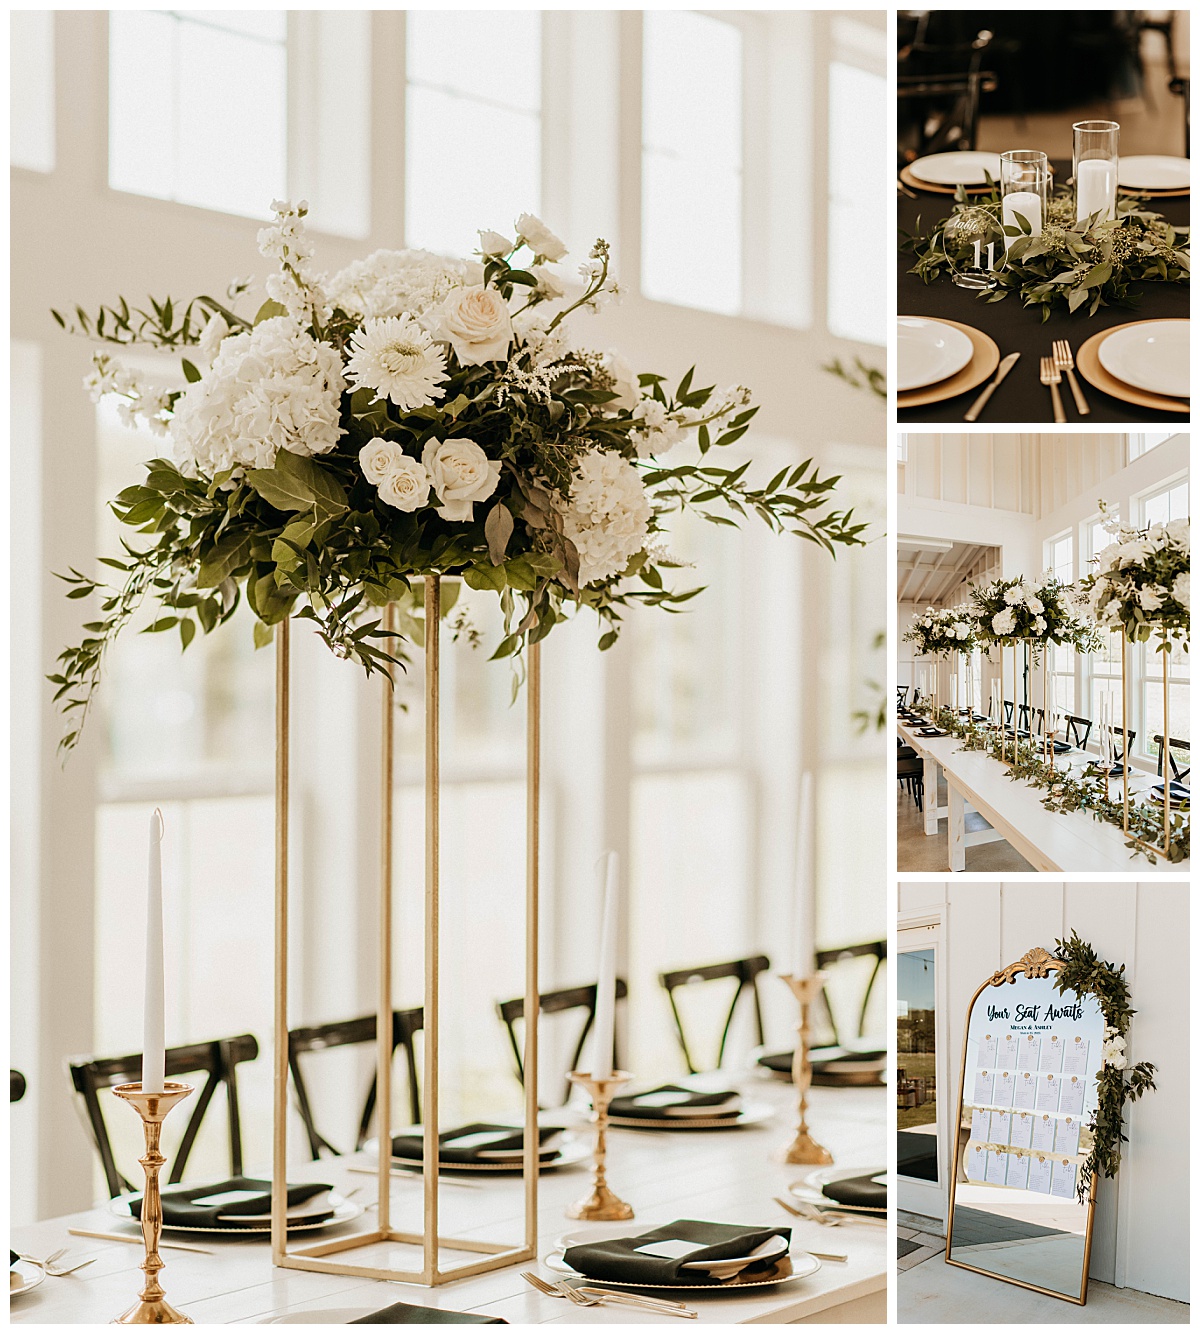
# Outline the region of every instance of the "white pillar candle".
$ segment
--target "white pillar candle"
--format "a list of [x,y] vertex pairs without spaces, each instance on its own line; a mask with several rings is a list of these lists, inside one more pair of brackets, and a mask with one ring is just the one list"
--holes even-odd
[[1105,158],[1082,159],[1078,164],[1076,174],[1077,222],[1099,212],[1101,220],[1115,217],[1116,181],[1116,160]]
[[813,774],[807,771],[801,777],[797,828],[791,976],[806,978],[814,973],[815,955],[815,822]]
[[[1031,236],[1040,236],[1042,232],[1042,205],[1040,195],[1030,191],[1014,191],[1003,196],[1002,205],[1002,219],[1004,227],[1015,227],[1020,228],[1021,224],[1017,221],[1017,214],[1021,215],[1028,224]],[[1006,242],[1010,245],[1018,237],[1008,237]]]
[[617,886],[619,861],[616,851],[609,851],[605,859],[605,875],[601,925],[595,1029],[591,1074],[595,1079],[606,1079],[612,1075],[612,1063],[616,978],[616,960],[618,901]]
[[156,808],[151,818],[149,833],[148,883],[146,921],[142,1079],[142,1092],[159,1093],[164,1091],[165,1069],[165,993],[164,984],[161,844],[164,830],[161,812]]

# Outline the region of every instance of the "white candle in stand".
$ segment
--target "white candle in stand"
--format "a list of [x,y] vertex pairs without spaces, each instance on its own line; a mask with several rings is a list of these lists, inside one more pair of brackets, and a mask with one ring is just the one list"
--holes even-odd
[[815,965],[815,824],[813,774],[807,771],[801,777],[797,831],[791,976],[808,979],[813,973]]
[[616,956],[618,901],[617,886],[619,861],[616,851],[609,851],[605,859],[605,882],[601,923],[597,999],[591,1075],[595,1079],[606,1079],[612,1076],[612,1061],[616,981]]
[[[1020,228],[1021,224],[1016,220],[1019,213],[1028,224],[1031,236],[1040,236],[1042,232],[1042,203],[1039,195],[1029,191],[1015,191],[1003,196],[1002,205],[1002,219],[1004,227],[1015,227]],[[1014,236],[1006,237],[1008,245],[1019,238]]]
[[1101,158],[1082,159],[1077,165],[1076,176],[1077,221],[1086,219],[1097,212],[1102,219],[1115,217],[1116,178],[1117,166],[1115,159]]
[[149,834],[148,884],[146,922],[142,1086],[142,1092],[159,1093],[164,1091],[165,1069],[165,1007],[161,846],[164,829],[161,812],[156,808],[151,818]]

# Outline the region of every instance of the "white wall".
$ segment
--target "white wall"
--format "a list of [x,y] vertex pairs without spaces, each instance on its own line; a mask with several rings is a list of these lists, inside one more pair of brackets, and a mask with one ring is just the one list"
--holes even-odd
[[1182,1301],[1189,1301],[1189,1146],[1191,1138],[1189,1052],[1189,899],[1186,881],[1124,884],[1062,883],[1033,877],[1017,883],[901,883],[898,894],[898,927],[940,915],[946,959],[946,994],[938,996],[938,1037],[949,1057],[950,1087],[943,1092],[951,1121],[958,1096],[963,1035],[969,1001],[981,982],[1037,945],[1053,951],[1055,941],[1076,932],[1106,961],[1125,968],[1136,1016],[1131,1025],[1128,1051],[1131,1061],[1147,1060],[1157,1066],[1157,1088],[1128,1109],[1122,1165],[1116,1180],[1102,1179],[1098,1189],[1091,1271],[1094,1279]]

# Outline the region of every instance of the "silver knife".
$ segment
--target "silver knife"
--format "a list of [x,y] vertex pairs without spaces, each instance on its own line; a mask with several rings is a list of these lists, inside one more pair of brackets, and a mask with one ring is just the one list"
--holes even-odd
[[995,377],[984,389],[965,415],[964,420],[972,422],[976,420],[992,394],[1006,376],[1021,355],[1018,351],[1004,357],[999,364]]

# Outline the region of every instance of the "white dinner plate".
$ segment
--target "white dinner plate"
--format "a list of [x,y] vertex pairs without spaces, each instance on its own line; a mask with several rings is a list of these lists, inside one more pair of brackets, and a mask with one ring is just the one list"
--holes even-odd
[[692,1131],[725,1129],[757,1124],[770,1119],[776,1115],[776,1106],[766,1103],[745,1103],[738,1114],[702,1119],[697,1117],[653,1118],[638,1118],[609,1115],[609,1129],[631,1128],[670,1131]]
[[901,392],[917,389],[943,380],[955,374],[969,363],[973,355],[972,340],[960,330],[942,322],[920,317],[900,316],[897,320],[898,337],[897,348],[897,389]]
[[[21,1260],[10,1266],[10,1298],[23,1295],[43,1282],[46,1276],[44,1271],[41,1267],[30,1262]],[[14,1283],[14,1277],[18,1282]]]
[[1098,357],[1103,369],[1120,381],[1146,391],[1176,397],[1188,397],[1190,393],[1190,322],[1186,320],[1143,321],[1119,328],[1099,342]]
[[721,1290],[738,1291],[761,1286],[773,1286],[790,1283],[809,1277],[821,1268],[821,1262],[814,1256],[802,1250],[792,1250],[791,1255],[793,1271],[790,1275],[745,1283],[705,1284],[663,1284],[635,1283],[590,1277],[579,1273],[566,1262],[561,1251],[555,1251],[545,1257],[543,1263],[551,1270],[568,1276],[584,1278],[589,1285],[647,1290],[676,1291],[710,1291]]
[[989,173],[994,181],[1000,181],[1001,159],[999,153],[980,151],[952,151],[919,158],[910,165],[909,169],[915,177],[928,183],[946,186],[967,185],[982,185],[986,183],[985,172]]
[[1190,161],[1185,158],[1161,155],[1136,155],[1120,158],[1118,168],[1118,185],[1131,189],[1161,190],[1190,188]]
[[[289,1232],[325,1229],[352,1221],[362,1216],[365,1211],[362,1206],[346,1199],[336,1192],[330,1192],[328,1199],[333,1212],[332,1216],[316,1222],[305,1222],[302,1215],[298,1216],[293,1212],[288,1228]],[[221,1227],[187,1227],[163,1222],[163,1231],[184,1232],[200,1232],[223,1235],[260,1234],[270,1233],[270,1222],[252,1220],[247,1223]],[[133,1192],[116,1197],[110,1201],[110,1212],[124,1221],[137,1222],[131,1211],[131,1202],[140,1197],[141,1192]],[[163,1191],[164,1196],[170,1192],[168,1188]]]

